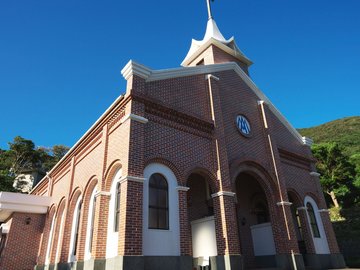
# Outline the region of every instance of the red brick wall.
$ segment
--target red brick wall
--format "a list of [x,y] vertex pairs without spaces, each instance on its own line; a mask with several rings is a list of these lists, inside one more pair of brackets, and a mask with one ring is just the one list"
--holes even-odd
[[[234,184],[240,168],[258,173],[268,200],[276,245],[278,253],[288,253],[292,250],[297,251],[296,239],[289,206],[284,207],[291,240],[284,236],[286,229],[283,209],[275,204],[281,200],[287,201],[287,189],[295,190],[302,201],[307,194],[311,193],[319,203],[319,208],[324,207],[324,201],[315,179],[308,174],[313,168],[310,149],[296,139],[265,105],[269,126],[268,130],[264,129],[262,116],[257,103],[258,98],[233,70],[215,73],[220,80],[211,79],[211,92],[204,74],[150,82],[138,77],[131,77],[128,81],[128,87],[125,99],[118,104],[80,144],[51,174],[53,189],[52,194],[56,207],[64,197],[69,203],[66,208],[66,225],[62,243],[62,262],[67,261],[72,220],[73,202],[69,197],[77,188],[83,195],[90,179],[98,179],[100,191],[109,191],[115,170],[121,167],[123,175],[142,177],[145,166],[153,161],[163,163],[173,170],[180,186],[186,186],[190,173],[207,172],[206,180],[211,187],[213,193],[223,190],[235,192]],[[121,186],[121,217],[119,235],[119,254],[140,255],[142,250],[142,183],[126,181]],[[240,250],[234,198],[227,196],[221,196],[214,199],[214,204],[219,254],[239,254]],[[105,258],[108,208],[109,196],[102,194],[96,207],[95,228],[93,253],[96,258]],[[185,191],[179,191],[180,214],[181,254],[191,254],[190,224]],[[243,137],[236,128],[235,119],[238,114],[243,114],[249,119],[252,129],[252,134],[250,138]],[[86,203],[82,213],[79,252],[79,258],[83,258],[87,216]],[[278,186],[268,140],[267,134],[271,135],[279,178],[280,192]],[[150,121],[145,124],[133,120],[121,121],[129,112],[146,118]],[[330,234],[329,238],[331,250],[336,252],[336,243],[332,234],[331,225],[324,216],[324,225]],[[232,59],[213,48],[217,61],[228,61]],[[45,187],[39,187],[34,194],[43,194]],[[211,112],[212,105],[215,113],[213,118]],[[212,94],[213,103],[209,102]]]
[[[37,261],[38,249],[41,237],[44,227],[45,215],[37,214],[14,213],[11,218],[11,225],[10,230],[7,236],[7,240],[5,248],[4,248],[0,263],[0,269],[5,270],[32,270]],[[26,219],[31,219],[29,224],[26,224]]]

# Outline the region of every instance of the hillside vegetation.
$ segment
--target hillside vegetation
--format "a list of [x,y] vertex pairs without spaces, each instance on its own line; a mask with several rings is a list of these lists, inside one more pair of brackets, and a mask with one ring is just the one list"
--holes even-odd
[[[354,203],[347,207],[343,202],[340,207],[334,207],[330,209],[330,215],[337,238],[340,249],[345,258],[346,262],[349,267],[360,267],[360,203],[359,199],[360,183],[360,116],[355,116],[336,120],[315,127],[298,129],[301,135],[312,138],[315,144],[312,148],[315,157],[318,157],[321,152],[317,151],[319,148],[323,150],[328,148],[335,147],[334,143],[338,144],[342,151],[336,152],[330,161],[333,161],[332,166],[337,169],[330,171],[332,175],[336,175],[332,172],[338,172],[333,183],[339,182],[342,176],[349,180],[352,180],[352,185],[344,186],[348,193],[342,196],[346,198],[355,197]],[[326,172],[321,171],[321,166],[324,161],[317,158],[317,170],[322,173],[321,182],[323,189],[326,190]],[[341,197],[341,186],[337,186],[337,190],[334,189],[338,196]],[[353,171],[346,162],[346,158],[354,167]],[[339,160],[345,162],[339,166]],[[341,158],[343,152],[345,157]],[[347,170],[343,170],[346,166]]]
[[328,142],[337,142],[340,146],[344,147],[344,154],[350,157],[356,154],[360,154],[360,116],[356,116],[352,117],[349,117],[336,120],[317,126],[309,128],[298,129],[301,135],[312,138],[316,144]]

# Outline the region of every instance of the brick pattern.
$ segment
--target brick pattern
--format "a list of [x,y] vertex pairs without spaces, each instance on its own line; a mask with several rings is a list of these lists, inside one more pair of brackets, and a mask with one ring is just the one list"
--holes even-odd
[[[37,214],[14,213],[11,218],[11,229],[7,236],[6,246],[0,259],[0,269],[5,270],[13,270],[17,269],[26,270],[32,270],[37,261],[38,249],[43,231],[46,233],[46,227],[44,231],[45,215]],[[25,223],[29,217],[31,219],[29,224]]]
[[108,224],[109,206],[110,196],[104,195],[99,195],[97,199],[96,207],[95,211],[94,228],[93,240],[92,253],[92,257],[100,259],[104,259],[106,256],[106,246],[107,234]]
[[179,191],[179,212],[180,218],[179,216],[180,224],[180,254],[183,256],[190,255],[191,257],[192,253],[192,244],[190,240],[191,238],[191,229],[189,219],[189,211],[187,206],[188,196],[186,191]]
[[[300,206],[306,195],[311,195],[318,204],[319,208],[325,208],[325,202],[320,190],[318,180],[310,176],[309,172],[315,169],[309,147],[301,144],[273,114],[265,105],[269,128],[264,130],[262,115],[257,103],[259,99],[234,71],[225,71],[214,74],[220,81],[212,79],[210,88],[204,74],[150,82],[136,76],[130,77],[127,82],[127,91],[125,96],[63,162],[50,175],[52,181],[41,184],[33,193],[43,195],[46,190],[52,189],[52,197],[58,210],[56,214],[56,230],[51,251],[51,262],[55,262],[57,243],[60,236],[61,250],[60,262],[66,262],[68,258],[73,213],[77,198],[82,195],[84,202],[81,215],[78,251],[78,259],[83,260],[86,234],[89,195],[97,180],[100,191],[109,192],[116,171],[121,167],[123,176],[143,177],[143,170],[147,164],[158,162],[167,165],[176,175],[179,186],[190,185],[191,174],[200,174],[209,186],[212,194],[221,191],[236,191],[237,176],[243,172],[251,173],[259,184],[265,195],[268,204],[277,253],[290,255],[291,251],[299,252],[290,206],[282,208],[275,204],[281,200],[288,201],[288,190],[296,191]],[[249,258],[253,257],[250,232],[239,225],[239,206],[233,196],[216,196],[210,203],[214,209],[218,254],[246,254]],[[118,255],[142,255],[142,212],[143,184],[138,182],[124,181],[121,185],[121,200]],[[182,255],[192,255],[190,222],[204,214],[205,204],[197,204],[197,208],[192,208],[187,198],[205,195],[194,186],[188,195],[186,191],[179,191],[180,219],[180,249]],[[104,193],[98,196],[95,212],[93,258],[105,258],[106,254],[107,221],[110,197]],[[236,128],[235,119],[238,114],[243,114],[249,119],[253,132],[249,138],[243,137]],[[332,228],[327,215],[322,216],[331,252],[337,253],[338,249]],[[232,57],[213,46],[207,52],[215,63],[234,61]],[[51,217],[47,214],[42,243],[39,248],[39,265],[43,264]],[[304,230],[306,246],[309,252],[315,252],[305,215],[301,214],[301,220],[305,223]],[[133,120],[121,121],[129,112],[146,118],[150,121],[145,124]],[[279,183],[276,177],[274,165],[270,153],[268,135],[271,135]],[[65,211],[65,225],[63,235],[59,231],[61,211]],[[247,67],[242,63],[237,63],[247,72]],[[290,240],[286,235],[289,230]]]
[[220,63],[233,62],[237,63],[246,74],[248,74],[248,66],[244,63],[240,61],[236,58],[226,53],[217,47],[212,45],[212,49],[214,61],[215,64]]

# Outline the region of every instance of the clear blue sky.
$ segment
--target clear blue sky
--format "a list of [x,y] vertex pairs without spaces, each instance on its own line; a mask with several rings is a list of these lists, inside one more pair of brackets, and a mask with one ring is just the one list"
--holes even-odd
[[[207,15],[205,0],[161,1],[122,1],[16,0],[18,1],[0,1],[0,148],[6,148],[8,142],[18,135],[31,139],[39,146],[51,146],[58,143],[72,146],[106,109],[125,89],[125,81],[119,73],[130,58],[154,69],[178,67],[189,49],[191,38],[202,39],[205,30]],[[213,7],[214,18],[226,39],[235,36],[238,46],[254,63],[250,70],[253,80],[296,128],[312,126],[347,116],[360,115],[359,101],[360,97],[360,1],[356,0],[265,0],[215,0]]]

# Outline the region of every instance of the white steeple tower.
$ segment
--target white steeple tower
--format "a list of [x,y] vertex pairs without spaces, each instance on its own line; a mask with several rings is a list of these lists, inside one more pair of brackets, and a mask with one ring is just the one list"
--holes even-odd
[[[233,36],[227,41],[220,31],[212,15],[210,3],[210,0],[207,0],[208,18],[207,25],[205,34],[203,39],[199,41],[194,39],[192,41],[190,49],[187,55],[181,64],[183,66],[192,66],[197,64],[193,61],[198,62],[199,58],[203,52],[213,45],[220,49],[226,53],[231,55],[238,61],[246,65],[248,68],[252,63],[241,51],[236,44]],[[215,59],[213,63],[216,63]]]

